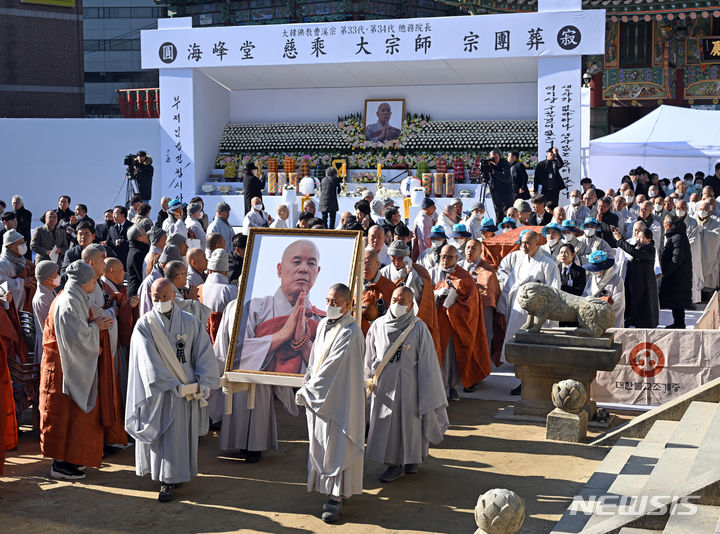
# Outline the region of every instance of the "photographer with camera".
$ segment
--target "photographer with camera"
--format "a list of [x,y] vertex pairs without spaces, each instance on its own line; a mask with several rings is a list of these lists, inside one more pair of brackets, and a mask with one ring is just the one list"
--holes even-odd
[[137,182],[139,194],[142,202],[149,203],[152,193],[152,182],[154,171],[152,164],[152,158],[147,155],[146,151],[141,150],[135,155],[128,155],[125,159],[125,164],[128,168],[127,175],[127,179],[133,179]]
[[507,160],[503,159],[499,150],[493,149],[490,153],[488,159],[482,162],[481,170],[483,181],[488,180],[495,214],[501,216],[512,206],[514,199],[513,185],[510,170],[510,166]]

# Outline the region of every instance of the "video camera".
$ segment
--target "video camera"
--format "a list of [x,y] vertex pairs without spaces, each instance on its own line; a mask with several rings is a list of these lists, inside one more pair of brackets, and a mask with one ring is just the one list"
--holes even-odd
[[138,162],[137,161],[137,154],[129,154],[124,157],[124,165],[129,168],[129,170],[136,166]]
[[491,158],[484,158],[486,159],[481,159],[480,164],[480,172],[489,174],[493,172],[495,168],[495,164],[493,159]]

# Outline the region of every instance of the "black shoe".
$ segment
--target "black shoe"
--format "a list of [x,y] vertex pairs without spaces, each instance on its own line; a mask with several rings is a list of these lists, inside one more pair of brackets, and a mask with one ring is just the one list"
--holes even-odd
[[464,390],[465,393],[471,393],[477,390],[478,383],[476,383],[469,387],[465,387]]
[[380,482],[388,483],[404,477],[405,473],[404,465],[389,465],[383,473],[379,476]]
[[256,463],[260,461],[262,457],[262,452],[260,451],[247,451],[246,455],[245,456],[245,462],[248,463]]
[[521,384],[517,386],[517,387],[510,391],[510,395],[516,396],[521,395],[522,385],[523,384]]
[[211,422],[211,424],[209,426],[209,430],[212,431],[218,432],[221,431],[222,423],[222,421],[217,421],[219,422]]
[[404,467],[405,474],[416,474],[418,471],[418,464],[405,464]]
[[162,484],[160,491],[158,495],[158,502],[169,502],[174,499],[173,486],[175,485],[169,484]]
[[456,402],[454,401],[459,401],[460,398],[457,389],[453,388],[450,388],[448,394],[448,400],[451,401]]
[[76,465],[68,462],[54,460],[50,472],[51,478],[63,480],[78,480],[83,479],[87,476],[82,471],[78,470]]
[[344,502],[344,498],[342,501],[337,501],[333,499],[328,499],[328,501],[323,505],[323,509],[321,517],[324,522],[331,524],[336,522],[339,520],[341,513],[341,509]]
[[120,447],[108,444],[104,444],[103,449],[103,453],[102,458],[105,458],[114,455],[118,453],[124,449],[124,447]]
[[684,325],[678,325],[674,323],[673,324],[665,326],[664,328],[667,329],[686,329],[686,326]]

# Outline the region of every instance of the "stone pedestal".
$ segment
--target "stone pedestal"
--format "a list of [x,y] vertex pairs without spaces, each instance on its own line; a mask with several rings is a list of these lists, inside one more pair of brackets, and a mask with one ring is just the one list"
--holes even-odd
[[565,411],[559,408],[556,408],[547,415],[546,424],[546,439],[551,440],[581,443],[585,441],[587,434],[588,412],[583,410],[576,414]]
[[595,402],[590,399],[591,383],[595,379],[597,371],[613,371],[621,356],[621,344],[614,342],[613,334],[607,333],[597,338],[575,336],[568,334],[573,329],[553,328],[537,333],[518,331],[510,342],[506,344],[505,350],[507,361],[515,365],[515,375],[522,380],[521,399],[515,404],[513,415],[545,418],[554,408],[551,396],[553,384],[569,378],[582,382],[589,399],[584,407],[591,419],[597,410]]

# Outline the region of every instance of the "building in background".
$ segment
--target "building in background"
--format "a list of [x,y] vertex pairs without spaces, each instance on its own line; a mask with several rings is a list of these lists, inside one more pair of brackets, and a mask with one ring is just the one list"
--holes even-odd
[[158,88],[158,70],[142,70],[140,58],[140,30],[157,28],[157,19],[166,16],[166,8],[157,6],[152,0],[84,0],[83,5],[84,29],[84,57],[85,117],[118,117],[122,115],[116,90],[136,88]]
[[36,118],[84,117],[83,25],[81,0],[0,0],[0,113],[0,117],[18,118],[22,117]]

